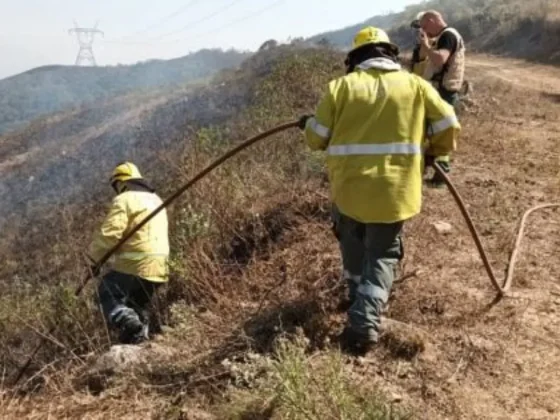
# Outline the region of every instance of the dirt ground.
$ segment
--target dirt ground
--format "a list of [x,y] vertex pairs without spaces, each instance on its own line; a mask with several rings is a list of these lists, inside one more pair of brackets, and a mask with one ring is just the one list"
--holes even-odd
[[[560,270],[560,216],[558,211],[546,210],[536,213],[529,220],[514,278],[513,295],[492,306],[494,294],[462,217],[447,191],[427,190],[423,214],[407,226],[407,248],[406,271],[422,268],[422,273],[396,287],[388,316],[421,329],[428,345],[424,354],[412,360],[399,360],[389,353],[380,359],[373,357],[379,380],[420,407],[421,418],[486,419],[560,419]],[[452,168],[452,177],[469,206],[498,278],[502,281],[520,219],[524,211],[535,205],[560,201],[559,107],[560,91],[560,69],[485,56],[468,57],[467,77],[474,85],[474,104],[461,117],[464,129]],[[449,234],[437,234],[432,224],[439,221],[450,223],[453,229]]]
[[[547,210],[536,213],[529,219],[515,275],[512,296],[495,303],[496,294],[484,270],[473,241],[459,211],[447,190],[426,189],[423,213],[408,223],[405,229],[405,259],[400,270],[407,277],[395,285],[387,313],[386,331],[379,346],[363,358],[346,358],[357,383],[373,382],[393,396],[400,404],[412,406],[417,418],[434,419],[560,419],[560,211]],[[503,278],[522,213],[534,205],[560,201],[560,158],[558,134],[560,130],[560,69],[511,60],[478,55],[469,57],[467,77],[473,84],[472,102],[460,116],[463,127],[458,150],[453,157],[451,177],[468,205],[498,278]],[[269,325],[282,314],[284,324],[301,325],[315,345],[317,354],[339,330],[345,314],[336,308],[339,293],[335,291],[339,265],[338,249],[329,229],[327,201],[319,195],[309,199],[316,204],[294,210],[287,202],[276,210],[275,216],[281,223],[262,255],[253,250],[250,263],[230,275],[238,286],[232,288],[230,306],[219,315],[236,319],[259,346],[258,351],[265,352],[273,334]],[[100,402],[90,395],[73,397],[81,413],[91,413],[102,405],[108,414],[116,391]],[[40,399],[33,402],[35,416],[53,409],[57,402]],[[438,222],[447,222],[452,231],[439,233],[433,225]],[[241,300],[249,294],[255,296],[253,301]],[[208,324],[215,314],[205,314]],[[72,411],[59,411],[72,417]]]

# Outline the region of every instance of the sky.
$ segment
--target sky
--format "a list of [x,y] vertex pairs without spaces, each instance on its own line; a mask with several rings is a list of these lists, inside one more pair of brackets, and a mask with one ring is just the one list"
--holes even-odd
[[79,27],[93,27],[98,21],[98,28],[104,32],[96,36],[92,47],[98,65],[130,64],[150,59],[167,59],[183,56],[202,48],[233,48],[245,50],[256,50],[265,40],[274,39],[285,42],[289,37],[304,37],[358,23],[372,16],[402,10],[406,5],[419,2],[417,0],[173,0],[0,0],[0,79],[39,66],[55,64],[73,65],[79,48],[76,36],[68,33],[76,21]]

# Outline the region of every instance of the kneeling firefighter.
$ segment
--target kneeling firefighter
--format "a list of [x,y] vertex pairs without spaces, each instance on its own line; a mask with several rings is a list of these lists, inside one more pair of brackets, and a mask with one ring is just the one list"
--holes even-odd
[[[148,339],[148,329],[149,319],[148,308],[156,288],[168,280],[168,261],[169,251],[167,214],[165,208],[147,223],[116,251],[112,269],[103,278],[98,289],[98,293],[104,316],[108,324],[120,332],[120,342],[124,344],[137,344]],[[162,200],[146,182],[135,165],[129,162],[125,162],[118,165],[113,171],[110,182],[117,195],[113,200],[108,214],[90,246],[89,257],[96,262],[125,235],[161,204]]]
[[[403,258],[403,244],[401,234],[404,222],[419,213],[421,209],[423,165],[432,162],[436,156],[445,155],[456,149],[456,138],[461,129],[452,106],[445,102],[428,82],[402,69],[398,62],[399,47],[391,43],[386,33],[374,27],[368,27],[358,32],[346,60],[347,74],[330,82],[314,114],[301,117],[299,126],[304,132],[307,144],[312,150],[325,150],[332,196],[334,229],[340,245],[344,277],[348,285],[351,305],[348,311],[348,323],[343,334],[347,345],[353,350],[365,350],[378,341],[381,311],[389,299],[397,263]],[[427,149],[423,151],[426,119],[430,123],[431,137]]]

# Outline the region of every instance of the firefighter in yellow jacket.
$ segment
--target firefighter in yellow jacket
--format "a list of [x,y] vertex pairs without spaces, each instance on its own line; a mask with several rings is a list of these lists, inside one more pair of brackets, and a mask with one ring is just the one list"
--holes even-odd
[[[159,285],[168,281],[168,261],[169,251],[167,214],[165,208],[140,229],[116,251],[112,269],[102,280],[98,288],[100,302],[108,324],[120,332],[120,342],[124,344],[136,344],[148,339],[148,309],[152,296]],[[116,194],[109,211],[100,229],[96,235],[90,247],[89,256],[95,263],[126,234],[154,210],[162,204],[162,200],[144,180],[136,166],[128,161],[118,165],[113,172],[110,182]]]
[[[368,26],[355,36],[352,49],[346,58],[347,74],[330,82],[314,114],[301,117],[300,124],[310,149],[326,151],[333,209],[334,230],[340,243],[344,276],[348,283],[351,306],[348,311],[349,323],[343,334],[344,341],[354,350],[365,349],[378,341],[381,310],[388,300],[394,278],[394,269],[403,256],[403,246],[401,235],[403,223],[421,211],[423,166],[441,155],[445,155],[454,150],[460,127],[452,106],[446,103],[428,82],[402,69],[398,62],[399,47],[391,43],[385,31]],[[430,125],[431,135],[427,150],[423,150],[426,119]]]

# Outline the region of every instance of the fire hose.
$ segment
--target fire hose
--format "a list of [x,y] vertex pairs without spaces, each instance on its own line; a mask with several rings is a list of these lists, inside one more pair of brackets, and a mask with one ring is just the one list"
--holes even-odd
[[[102,267],[109,259],[123,244],[162,210],[168,206],[197,182],[203,178],[209,173],[227,160],[253,144],[259,141],[275,134],[298,126],[299,121],[295,121],[279,125],[269,130],[259,134],[245,141],[236,147],[227,152],[213,162],[187,182],[147,216],[137,225],[126,234],[110,249],[109,249],[95,265],[94,269],[90,270],[88,274],[74,292],[74,296],[78,297],[82,292],[89,281],[93,277],[92,273]],[[18,383],[25,373],[36,355],[42,347],[47,337],[52,336],[57,329],[56,323],[46,334],[41,336],[41,340],[23,366],[19,370],[14,385]]]
[[[89,281],[93,277],[92,273],[105,264],[109,259],[126,241],[161,211],[168,206],[196,183],[227,160],[257,142],[278,133],[298,126],[298,121],[293,121],[275,127],[257,135],[245,141],[236,147],[230,150],[213,162],[187,182],[137,225],[121,238],[96,264],[94,270],[91,270],[74,292],[75,297],[80,295]],[[560,207],[560,203],[540,205],[532,208],[525,213],[521,221],[516,241],[510,259],[506,276],[502,286],[495,275],[472,219],[462,198],[450,179],[436,161],[433,165],[434,169],[444,180],[456,202],[465,220],[476,245],[489,278],[500,298],[507,294],[512,285],[514,268],[528,216],[534,212],[541,209]],[[42,347],[46,339],[54,334],[57,328],[56,323],[47,334],[42,335],[39,343],[19,371],[13,385],[16,385],[26,372],[34,358]]]
[[511,288],[513,281],[514,268],[519,254],[520,245],[524,235],[526,223],[529,216],[536,211],[544,209],[560,207],[560,203],[553,203],[538,205],[526,211],[520,222],[516,239],[510,258],[504,281],[501,286],[493,270],[479,235],[465,204],[461,196],[450,179],[439,164],[436,161],[433,166],[435,171],[443,178],[462,214],[466,222],[477,248],[488,276],[499,297],[505,296]]

